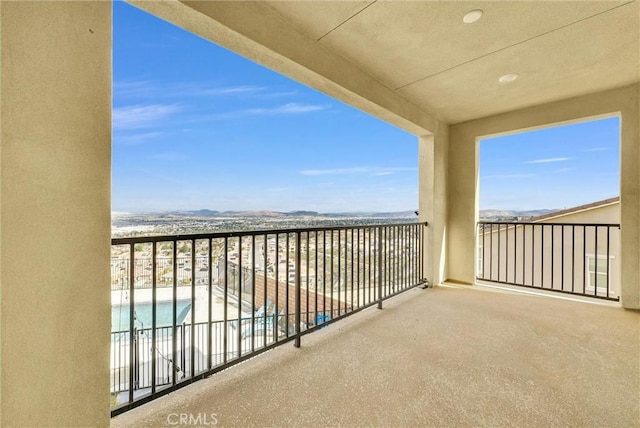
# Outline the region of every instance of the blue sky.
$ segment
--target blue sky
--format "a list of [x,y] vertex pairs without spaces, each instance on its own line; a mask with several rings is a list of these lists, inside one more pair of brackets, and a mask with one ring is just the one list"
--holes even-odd
[[619,117],[612,117],[604,119],[560,126],[522,133],[480,140],[480,207],[502,209],[562,209],[580,205],[619,195]]
[[[416,210],[418,203],[418,150],[416,137],[152,16],[128,4],[114,2],[112,210],[132,212],[199,209],[234,210],[311,210],[323,212],[388,211]],[[618,194],[617,119],[577,126],[569,137],[568,127],[531,134],[490,139],[481,144],[481,208],[522,209],[567,207]]]
[[113,101],[113,135],[112,210],[117,211],[147,211],[197,209],[236,210],[388,211],[417,209],[417,138],[316,91],[306,87],[126,4],[114,3]]

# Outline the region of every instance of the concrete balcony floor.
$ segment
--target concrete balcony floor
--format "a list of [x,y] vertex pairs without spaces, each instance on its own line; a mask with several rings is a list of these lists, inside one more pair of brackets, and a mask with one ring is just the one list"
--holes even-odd
[[288,344],[112,419],[111,428],[177,425],[177,414],[207,415],[206,423],[220,426],[640,426],[640,313],[621,309],[608,304],[599,305],[570,300],[502,291],[479,286],[474,288],[442,287],[425,290],[415,289],[386,302],[383,311],[372,308],[303,338],[300,350]]

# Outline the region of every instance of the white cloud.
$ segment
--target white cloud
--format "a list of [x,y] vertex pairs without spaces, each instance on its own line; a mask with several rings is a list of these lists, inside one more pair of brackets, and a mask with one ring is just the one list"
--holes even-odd
[[115,97],[130,98],[177,98],[205,96],[239,96],[264,99],[269,99],[287,97],[297,95],[299,91],[293,90],[282,90],[265,86],[247,85],[228,85],[224,86],[206,82],[175,82],[171,83],[163,82],[156,82],[148,80],[142,80],[138,81],[114,81],[113,86],[113,92]]
[[181,94],[210,96],[225,95],[252,94],[263,92],[266,88],[262,87],[245,85],[240,85],[236,86],[230,86],[209,88],[205,86],[195,86],[185,89]]
[[296,91],[278,91],[270,92],[270,88],[265,86],[245,85],[233,85],[221,86],[213,84],[201,82],[195,82],[193,83],[179,83],[171,85],[165,85],[165,95],[182,97],[187,96],[238,96],[256,98],[274,98],[295,95]]
[[331,106],[325,105],[304,104],[296,103],[288,103],[281,106],[270,108],[258,108],[243,110],[242,113],[249,115],[272,115],[295,114],[306,113],[325,110]]
[[220,120],[240,118],[256,116],[267,116],[290,115],[303,114],[321,111],[328,109],[330,105],[305,104],[297,103],[289,103],[280,106],[265,108],[253,108],[222,113],[199,117],[195,120]]
[[317,176],[318,175],[333,175],[356,174],[370,174],[376,176],[389,175],[395,172],[408,171],[414,171],[418,168],[406,167],[392,167],[388,168],[380,167],[350,167],[348,168],[320,169],[312,169],[299,171],[300,174],[305,175]]
[[148,105],[134,105],[114,108],[112,114],[112,120],[113,128],[117,130],[122,129],[134,129],[151,127],[158,124],[181,109],[178,105],[150,104]]
[[529,161],[523,163],[530,164],[549,163],[566,161],[571,159],[572,158],[564,157],[559,157],[555,158],[550,158],[540,159]]

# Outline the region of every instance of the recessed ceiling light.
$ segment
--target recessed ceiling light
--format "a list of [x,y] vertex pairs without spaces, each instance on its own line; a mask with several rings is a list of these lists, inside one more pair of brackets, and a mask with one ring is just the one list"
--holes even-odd
[[471,11],[464,15],[463,20],[464,24],[470,24],[475,22],[479,20],[483,15],[483,11],[479,9],[477,9]]
[[506,74],[500,77],[498,80],[501,83],[506,83],[515,81],[519,76],[517,73],[509,73],[511,74]]

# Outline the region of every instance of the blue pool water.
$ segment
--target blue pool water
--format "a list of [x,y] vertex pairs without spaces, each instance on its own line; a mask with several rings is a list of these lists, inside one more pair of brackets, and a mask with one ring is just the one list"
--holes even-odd
[[[123,331],[129,331],[129,318],[130,312],[129,305],[112,305],[112,332]],[[140,328],[152,328],[152,303],[147,302],[145,303],[139,303],[135,304],[135,327]],[[156,323],[157,327],[171,326],[173,321],[173,301],[164,301],[162,302],[156,302]],[[179,300],[175,303],[177,308],[176,315],[177,324],[181,324],[184,320],[191,309],[191,300]]]

